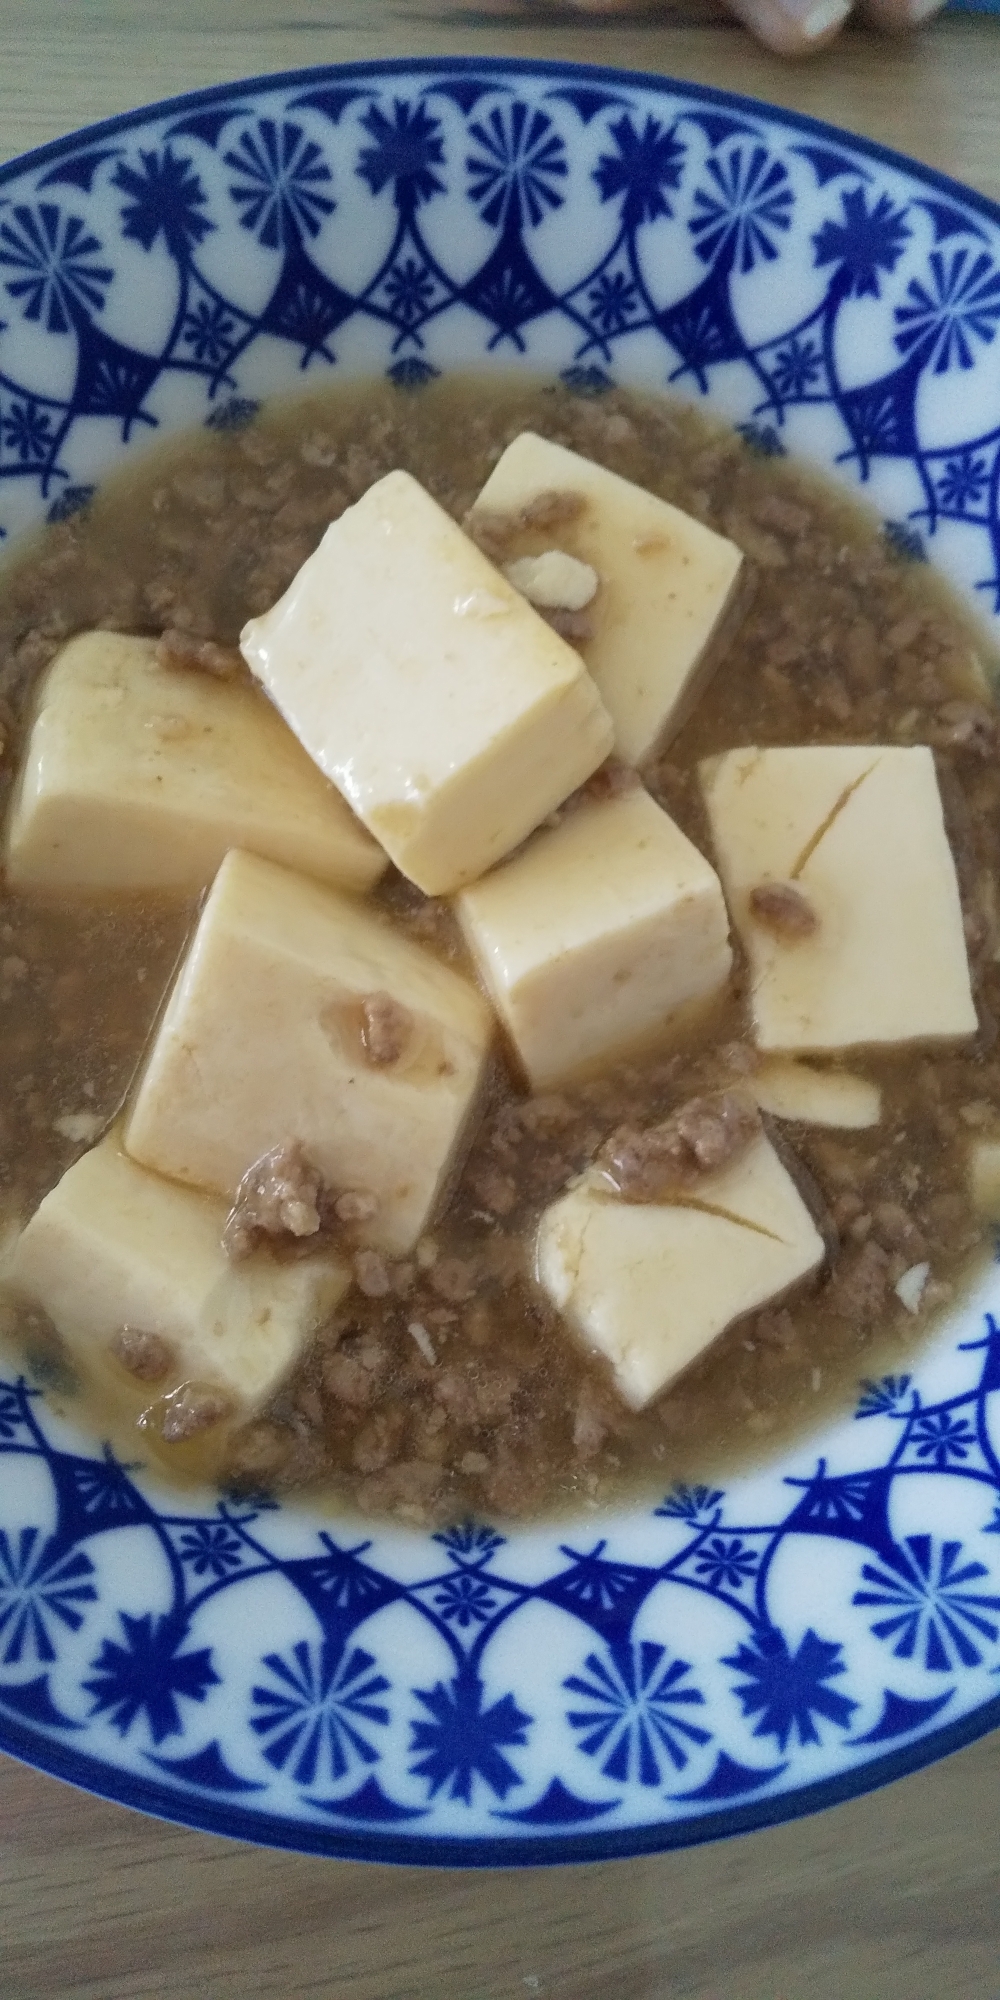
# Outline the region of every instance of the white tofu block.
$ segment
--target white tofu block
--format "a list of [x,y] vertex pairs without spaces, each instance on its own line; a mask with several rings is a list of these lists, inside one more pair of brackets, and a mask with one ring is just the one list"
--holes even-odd
[[[586,663],[614,723],[616,748],[622,760],[638,766],[657,754],[681,725],[718,657],[711,644],[736,592],[744,557],[736,545],[656,496],[587,459],[534,433],[524,432],[509,445],[477,498],[473,512],[515,514],[548,492],[579,494],[587,504],[577,519],[531,532],[540,549],[557,540],[560,547],[598,571],[602,588],[587,610],[594,632],[585,649]],[[511,555],[521,554],[519,543],[513,542]]]
[[422,488],[404,471],[384,477],[334,523],[275,607],[246,626],[240,640],[244,656],[306,749],[405,873],[429,894],[446,894],[483,873],[519,842],[597,767],[612,747],[612,725],[578,656],[535,612]]
[[1000,1138],[978,1140],[971,1146],[969,1154],[969,1184],[971,1200],[977,1213],[986,1220],[1000,1223]]
[[709,863],[639,785],[615,798],[576,804],[556,827],[539,832],[522,851],[458,897],[455,906],[469,947],[533,1085],[540,1088],[664,1034],[672,1020],[719,992],[731,969],[728,920],[720,882]]
[[843,1129],[866,1129],[878,1124],[881,1116],[881,1092],[878,1086],[862,1077],[839,1070],[820,1070],[806,1063],[776,1057],[763,1060],[745,1082],[761,1109],[781,1119]]
[[[328,1252],[282,1264],[263,1250],[234,1265],[220,1247],[228,1205],[146,1172],[125,1156],[115,1131],[71,1167],[28,1222],[4,1270],[7,1290],[41,1308],[56,1328],[81,1376],[132,1412],[189,1381],[223,1391],[235,1416],[246,1416],[266,1402],[348,1287],[349,1271]],[[124,1330],[159,1337],[171,1352],[169,1370],[161,1380],[137,1382],[115,1357],[110,1343]]]
[[225,683],[200,672],[159,667],[154,640],[100,631],[78,635],[61,650],[46,677],[9,826],[7,868],[10,882],[23,887],[117,889],[163,888],[193,893],[209,884],[227,849],[239,845],[351,890],[367,891],[383,872],[386,857],[265,700],[253,688]]
[[702,1178],[686,1198],[692,1203],[630,1204],[606,1192],[596,1175],[588,1176],[544,1212],[537,1237],[536,1270],[543,1289],[585,1346],[607,1357],[623,1400],[637,1410],[657,1396],[736,1319],[774,1300],[821,1264],[825,1246],[796,1188],[767,1139],[762,1136],[729,1168]]
[[[329,1189],[373,1194],[379,1205],[366,1240],[394,1254],[405,1252],[423,1230],[438,1201],[476,1104],[493,1023],[488,1008],[471,984],[347,897],[246,854],[231,852],[219,871],[163,1018],[125,1130],[125,1148],[139,1163],[186,1183],[232,1198],[245,1171],[274,1146],[298,1140]],[[364,1042],[364,1001],[383,994],[408,1011],[412,1025],[397,1062],[372,1063]]]
[[[955,867],[946,836],[932,755],[927,747],[741,748],[701,764],[700,774],[720,872],[733,920],[748,953],[756,1041],[762,1049],[813,1052],[972,1035],[976,1026]],[[755,889],[790,883],[817,920],[810,935],[782,935],[750,908]]]

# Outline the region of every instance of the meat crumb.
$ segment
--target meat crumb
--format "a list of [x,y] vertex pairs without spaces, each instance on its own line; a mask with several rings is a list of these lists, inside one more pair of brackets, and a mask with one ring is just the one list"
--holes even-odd
[[750,913],[761,926],[785,941],[804,938],[813,935],[818,927],[819,920],[813,907],[801,890],[793,883],[769,882],[758,885],[751,890],[748,901]]
[[347,1190],[338,1195],[333,1204],[333,1211],[337,1220],[346,1225],[357,1225],[367,1223],[373,1219],[378,1209],[378,1202],[375,1196],[361,1191]]
[[362,1022],[361,1039],[368,1062],[374,1067],[389,1067],[400,1060],[411,1038],[414,1024],[411,1012],[386,991],[377,991],[364,997],[361,1003]]
[[431,1289],[440,1297],[451,1303],[459,1303],[471,1297],[475,1287],[475,1271],[472,1263],[453,1256],[438,1259],[431,1268],[429,1278]]
[[109,1342],[109,1351],[127,1372],[139,1381],[152,1382],[163,1380],[175,1365],[175,1356],[171,1345],[159,1335],[136,1328],[123,1327]]
[[692,1098],[660,1125],[641,1131],[623,1125],[614,1133],[598,1156],[597,1165],[605,1180],[624,1199],[634,1203],[663,1201],[701,1176],[715,1172],[737,1160],[761,1132],[760,1116],[753,1101],[738,1091],[725,1091],[716,1095]]
[[265,1153],[244,1174],[223,1230],[222,1245],[230,1259],[237,1262],[251,1254],[265,1236],[302,1238],[316,1233],[320,1227],[319,1201],[321,1190],[320,1177],[297,1140],[287,1141]]
[[587,610],[576,610],[560,607],[538,607],[541,615],[557,634],[570,644],[576,645],[585,643],[594,637],[593,622]]
[[374,1298],[387,1296],[392,1288],[391,1277],[385,1261],[379,1253],[370,1249],[363,1249],[356,1252],[353,1259],[354,1277],[360,1291],[367,1297]]
[[217,679],[230,680],[243,676],[247,670],[241,654],[237,648],[223,645],[209,639],[201,639],[175,628],[167,628],[157,642],[156,655],[157,664],[170,671],[196,671],[205,673]]
[[599,587],[599,576],[591,566],[560,550],[551,549],[538,556],[525,556],[507,564],[504,573],[514,588],[538,609],[579,612],[592,602]]
[[[219,1390],[187,1382],[165,1400],[159,1422],[159,1433],[165,1443],[182,1442],[204,1430],[215,1426],[231,1413],[230,1400]],[[144,1418],[139,1421],[146,1428]]]

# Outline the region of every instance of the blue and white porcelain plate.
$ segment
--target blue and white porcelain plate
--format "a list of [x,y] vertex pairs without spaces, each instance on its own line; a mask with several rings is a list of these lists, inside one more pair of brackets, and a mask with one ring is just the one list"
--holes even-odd
[[[1000,1719],[1000,1281],[991,1272],[907,1373],[858,1385],[856,1410],[755,1475],[666,1491],[654,1508],[512,1532],[477,1523],[431,1536],[175,1494],[82,1434],[9,1370],[0,1384],[0,1744],[19,1757],[115,1799],[206,1829],[331,1855],[444,1864],[536,1863],[617,1855],[737,1833],[859,1793],[979,1735]],[[431,60],[316,70],[208,91],[99,125],[0,170],[0,533],[9,541],[82,505],[109,469],[183,426],[242,424],[265,397],[352,376],[388,374],[403,392],[456,367],[543,372],[591,395],[612,382],[662,387],[728,418],[763,451],[803,453],[876,506],[902,556],[937,564],[1000,634],[1000,212],[974,193],[831,128],[693,85],[557,64]]]

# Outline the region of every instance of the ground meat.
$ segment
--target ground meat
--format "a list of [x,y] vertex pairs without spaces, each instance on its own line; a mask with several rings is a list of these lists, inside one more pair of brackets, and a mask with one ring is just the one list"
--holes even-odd
[[455,1257],[438,1258],[428,1272],[428,1283],[436,1295],[452,1303],[460,1303],[471,1297],[475,1289],[475,1266],[473,1262]]
[[377,1411],[357,1432],[351,1450],[351,1462],[363,1475],[380,1471],[389,1465],[401,1448],[407,1427],[405,1412],[397,1405]]
[[346,1190],[335,1198],[332,1205],[335,1218],[346,1226],[362,1225],[373,1220],[378,1210],[378,1201],[373,1195],[356,1190]]
[[287,1141],[264,1154],[244,1175],[224,1227],[222,1242],[227,1255],[234,1261],[247,1257],[266,1237],[309,1237],[320,1229],[321,1180],[298,1141]]
[[482,1204],[484,1209],[498,1216],[506,1216],[514,1209],[518,1200],[518,1190],[512,1178],[495,1170],[486,1169],[475,1176],[473,1185],[477,1198]]
[[368,1062],[375,1067],[387,1067],[399,1062],[412,1036],[415,1021],[409,1010],[385,991],[377,991],[364,997],[361,1003],[362,1024],[361,1039]]
[[593,620],[588,610],[573,610],[560,607],[550,607],[543,609],[539,608],[539,614],[559,636],[572,645],[584,644],[594,637]]
[[605,1179],[623,1199],[633,1202],[654,1202],[666,1199],[703,1175],[711,1174],[734,1162],[748,1147],[761,1130],[759,1114],[751,1099],[736,1091],[725,1091],[710,1097],[694,1097],[663,1123],[643,1131],[621,1126],[598,1155],[597,1164]]
[[944,704],[938,712],[930,739],[941,747],[972,754],[985,760],[995,758],[1000,736],[1000,718],[996,712],[982,703],[954,700]]
[[159,1335],[124,1326],[109,1343],[109,1351],[132,1376],[141,1381],[152,1382],[164,1379],[175,1365],[176,1357],[170,1344]]
[[786,942],[813,935],[818,927],[818,917],[807,897],[795,884],[788,882],[768,882],[754,887],[749,893],[748,904],[751,915],[761,926]]
[[369,1405],[380,1386],[387,1358],[384,1349],[375,1342],[368,1349],[363,1341],[353,1352],[339,1347],[324,1357],[321,1366],[321,1376],[324,1390],[335,1402],[362,1409]]
[[858,1251],[843,1256],[826,1292],[826,1301],[837,1316],[848,1320],[861,1329],[871,1326],[885,1310],[891,1283],[890,1256],[875,1242],[869,1239]]
[[164,1401],[160,1415],[159,1434],[165,1443],[181,1442],[219,1423],[231,1414],[230,1399],[222,1392],[214,1388],[187,1382]]
[[355,1281],[359,1289],[366,1297],[373,1298],[386,1297],[392,1289],[392,1278],[385,1260],[378,1252],[370,1249],[361,1249],[354,1254],[353,1269]]
[[203,672],[215,678],[230,680],[246,675],[247,669],[238,648],[218,644],[214,640],[197,638],[190,633],[171,627],[163,632],[157,644],[156,657],[159,665],[170,670],[190,670]]

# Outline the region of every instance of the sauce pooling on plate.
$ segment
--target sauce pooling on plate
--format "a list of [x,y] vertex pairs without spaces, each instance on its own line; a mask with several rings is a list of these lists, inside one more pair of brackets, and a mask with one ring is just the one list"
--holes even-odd
[[[415,1523],[595,1507],[766,1454],[906,1354],[961,1285],[989,1225],[1000,1158],[998,729],[981,642],[942,588],[831,488],[665,400],[617,392],[593,402],[534,385],[454,380],[411,397],[371,384],[282,407],[238,433],[205,433],[160,450],[7,565],[0,607],[7,874],[0,909],[0,1194],[7,1338],[60,1396],[77,1391],[95,1428],[187,1479],[209,1476],[244,1492],[300,1490]],[[301,640],[323,618],[321,653]]]

